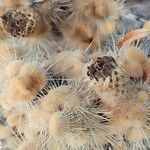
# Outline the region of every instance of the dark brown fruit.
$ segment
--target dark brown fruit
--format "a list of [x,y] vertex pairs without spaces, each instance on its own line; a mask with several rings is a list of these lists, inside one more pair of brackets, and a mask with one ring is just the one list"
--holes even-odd
[[12,36],[16,37],[20,36],[25,37],[29,36],[33,31],[35,26],[35,21],[32,17],[32,14],[28,13],[24,11],[21,11],[13,9],[8,11],[1,17],[2,19],[3,26],[7,33],[11,34]]
[[115,67],[117,64],[114,58],[110,56],[105,56],[101,57],[98,57],[95,62],[93,62],[89,67],[88,65],[88,70],[87,74],[90,78],[91,80],[96,79],[94,80],[99,81],[100,78],[104,80],[108,77],[111,77],[112,73],[112,72],[115,68]]

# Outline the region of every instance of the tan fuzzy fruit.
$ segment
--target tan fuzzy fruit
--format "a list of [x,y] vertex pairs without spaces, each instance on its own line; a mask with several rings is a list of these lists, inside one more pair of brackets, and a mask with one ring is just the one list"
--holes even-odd
[[9,77],[14,77],[18,75],[23,65],[23,62],[19,61],[15,60],[17,61],[14,61],[7,65],[6,70],[6,75]]
[[145,138],[145,135],[143,131],[141,130],[143,129],[138,128],[134,128],[134,127],[128,130],[130,131],[127,131],[127,136],[130,142],[137,142]]
[[[122,107],[121,109],[118,109],[118,111],[117,110],[113,117],[112,117],[112,124],[115,132],[118,132],[119,133],[120,132],[120,133],[124,133],[127,132],[131,127],[142,127],[145,122],[147,116],[147,112],[144,106],[137,103],[136,105],[132,106],[132,104],[127,104],[128,105],[128,108],[127,109],[128,109],[128,111],[125,110],[124,104],[121,105]],[[132,108],[129,109],[129,107],[131,107],[132,106]],[[129,105],[131,105],[131,106],[129,106]],[[131,101],[131,100],[130,100]]]
[[51,135],[55,138],[60,138],[64,136],[69,130],[70,126],[69,118],[65,115],[60,112],[55,112],[51,117],[49,121],[49,131]]
[[120,8],[117,2],[108,0],[83,0],[82,2],[78,0],[75,1],[75,6],[78,11],[79,11],[87,17],[91,19],[98,20],[104,20],[108,17],[118,19],[120,15]]
[[21,124],[25,124],[25,116],[20,114],[15,113],[11,113],[7,118],[7,123],[12,127],[18,127],[23,125]]
[[128,76],[138,78],[138,77],[142,77],[143,73],[143,69],[142,65],[138,62],[133,60],[125,59],[124,62],[124,67],[126,72]]
[[25,135],[26,133],[28,137],[29,136],[33,134],[31,131],[39,131],[45,129],[47,127],[49,120],[50,116],[51,118],[51,113],[47,111],[47,108],[44,108],[40,106],[39,107],[35,107],[35,108],[29,111],[28,118],[29,118],[28,121],[29,119],[28,124],[29,125],[24,128]]
[[146,55],[144,53],[140,48],[134,47],[129,47],[125,49],[124,48],[123,54],[124,52],[124,56],[128,58],[128,59],[132,61],[132,60],[135,61],[136,61],[141,64],[145,63],[146,59]]
[[25,5],[25,0],[5,0],[2,2],[2,6],[7,9],[9,8],[20,7],[24,7]]
[[66,39],[70,41],[71,42],[73,42],[75,46],[81,48],[81,50],[84,50],[89,47],[90,48],[94,49],[98,48],[99,41],[99,37],[97,32],[92,29],[89,25],[81,21],[77,21],[79,22],[71,22],[67,23],[67,21],[63,26],[61,30]]
[[80,59],[76,58],[71,58],[71,57],[67,59],[64,64],[64,69],[65,67],[68,68],[66,72],[67,77],[70,78],[75,78],[79,77],[82,73],[84,64],[83,63]]
[[8,128],[4,126],[0,125],[0,139],[5,139],[11,137],[12,133],[11,129]]
[[70,146],[72,148],[78,148],[83,146],[87,144],[88,140],[88,134],[87,136],[86,132],[83,131],[82,133],[82,131],[77,134],[78,135],[70,136],[70,137],[67,141],[67,142]]
[[7,63],[15,60],[15,56],[12,49],[7,46],[7,45],[8,44],[3,41],[1,41],[0,44],[0,74],[2,75],[3,74],[4,76],[6,68],[5,67]]
[[34,93],[35,92],[36,92],[42,89],[45,85],[47,81],[46,72],[41,68],[36,65],[28,63],[24,65],[20,71],[19,76],[19,80],[23,83],[26,90]]
[[112,124],[114,131],[114,133],[119,134],[117,133],[122,133],[122,134],[126,132],[132,125],[133,122],[130,122],[132,121],[125,116],[127,114],[122,114],[122,112],[118,112],[118,114],[115,114],[113,117]]
[[[5,96],[1,96],[3,97],[0,97],[0,103],[2,107],[6,112],[6,118],[7,116],[7,115],[11,114],[9,112],[11,109],[12,108],[8,101],[7,101]],[[4,112],[4,114],[5,114],[5,113]]]
[[36,97],[38,91],[40,91],[45,85],[47,80],[46,75],[40,68],[35,66],[35,65],[28,63],[30,64],[25,64],[21,69],[18,76],[9,80],[7,85],[6,88],[7,93],[6,96],[7,100],[11,105],[19,103],[19,104],[24,103],[27,101],[31,101],[34,97]]
[[116,30],[116,26],[117,22],[112,20],[103,20],[105,21],[101,21],[100,30],[101,32],[104,36],[109,34],[115,31]]
[[81,77],[83,76],[83,74],[85,66],[83,57],[81,53],[82,52],[75,51],[77,52],[62,52],[57,55],[56,58],[55,57],[53,61],[55,64],[52,68],[55,72],[59,72],[63,71],[67,78],[71,78],[69,79]]
[[119,19],[119,18],[121,15],[121,11],[120,7],[116,1],[106,0],[106,1],[108,8],[110,19],[112,17],[114,19]]
[[75,5],[78,10],[86,16],[92,19],[97,19],[95,20],[104,19],[107,15],[108,17],[109,12],[107,4],[105,0],[83,0],[82,2],[78,0],[76,0],[76,1]]
[[[35,94],[39,91],[36,89],[35,89],[31,86],[29,85],[32,85],[32,81],[29,81],[26,83],[25,79],[20,78],[18,79],[15,80],[15,79],[9,82],[9,85],[7,90],[8,94],[8,95],[11,99],[15,99],[17,101],[23,102],[31,100],[33,98],[35,98],[33,97],[37,95]],[[15,85],[15,89],[14,87]]]
[[147,91],[142,90],[138,92],[137,95],[138,97],[141,101],[142,102],[148,101],[150,97]]
[[[8,85],[7,90],[8,95],[6,95],[8,103],[11,105],[17,105],[17,103],[22,104],[20,103],[24,103],[31,100],[32,100],[32,97],[33,99],[35,95],[34,94],[36,93],[33,93],[26,89],[26,84],[21,80],[23,79],[11,79],[13,80],[9,81]],[[14,101],[15,99],[15,103]]]
[[67,86],[62,86],[58,87],[49,91],[48,95],[44,97],[44,100],[41,105],[42,109],[43,109],[50,113],[51,114],[53,112],[59,111],[63,109],[65,104],[69,99],[69,95],[66,90],[67,88]]

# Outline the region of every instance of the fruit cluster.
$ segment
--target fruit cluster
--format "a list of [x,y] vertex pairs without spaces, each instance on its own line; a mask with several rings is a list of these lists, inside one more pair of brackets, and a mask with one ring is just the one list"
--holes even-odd
[[106,150],[110,149],[115,150],[148,150],[150,143],[150,78],[150,60],[148,56],[148,50],[143,48],[145,41],[139,40],[133,42],[136,38],[145,36],[150,33],[149,29],[139,29],[127,34],[127,35],[117,42],[116,39],[120,37],[116,32],[120,16],[122,15],[123,1],[107,0],[44,0],[32,3],[24,0],[6,0],[1,4],[0,37],[0,99],[1,109],[0,138],[5,140],[5,148],[12,150]]

